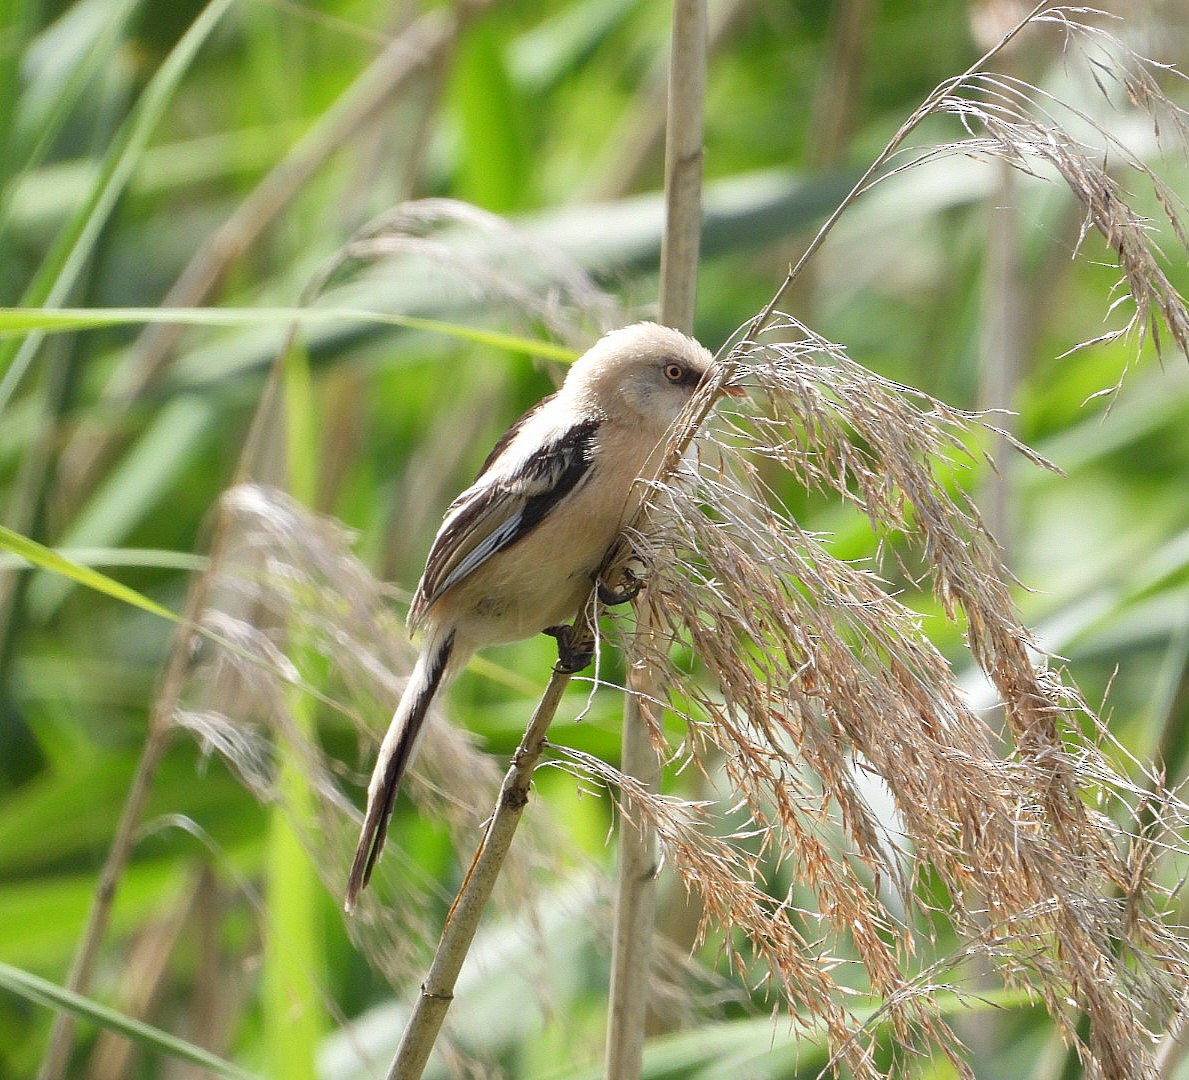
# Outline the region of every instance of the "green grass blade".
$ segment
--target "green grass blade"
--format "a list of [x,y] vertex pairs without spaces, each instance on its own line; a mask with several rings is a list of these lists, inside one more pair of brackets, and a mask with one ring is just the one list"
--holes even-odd
[[14,143],[16,105],[21,84],[21,70],[22,58],[32,34],[35,21],[36,7],[31,4],[0,2],[0,21],[7,39],[0,51],[0,148],[3,152],[0,156],[0,230],[6,221],[6,213],[11,191],[10,180],[16,169],[16,155]]
[[70,560],[63,555],[3,526],[0,526],[0,547],[10,552],[36,567],[67,578],[81,585],[173,622],[179,621],[178,615],[140,593],[98,571]]
[[147,1051],[159,1053],[200,1066],[215,1075],[233,1080],[255,1080],[254,1074],[195,1045],[136,1019],[11,965],[0,961],[0,986],[25,1000],[57,1010],[64,1010],[83,1020],[89,1021],[128,1038]]
[[[321,893],[317,870],[302,842],[302,833],[317,828],[316,798],[299,752],[284,740],[278,745],[280,797],[272,808],[267,851],[267,892],[264,966],[262,971],[264,1038],[270,1074],[300,1080],[315,1080],[317,1045],[327,1026],[321,987],[329,983],[323,942],[325,934],[319,918]],[[277,428],[265,436],[283,445],[290,491],[299,501],[311,506],[317,485],[318,442],[315,397],[308,360],[301,347],[293,343],[283,356],[283,407],[272,414],[280,419]],[[304,737],[316,742],[316,718],[310,698],[294,686],[287,690],[288,707],[294,727]],[[315,671],[320,659],[299,645],[297,664],[302,671]]]
[[15,338],[117,326],[162,323],[223,327],[259,326],[265,324],[352,322],[374,323],[433,333],[498,349],[568,362],[575,358],[574,350],[554,343],[436,320],[351,308],[125,308],[91,309],[0,308],[0,339]]
[[[97,77],[107,68],[117,63],[115,56],[132,15],[140,5],[140,0],[85,0],[69,8],[40,35],[33,47],[43,54],[50,53],[53,60],[43,60],[32,69],[33,82],[25,90],[19,102],[9,94],[0,100],[12,102],[7,122],[14,122],[13,133],[17,140],[12,157],[4,166],[12,168],[14,177],[24,176],[46,158],[84,95],[93,88]],[[0,221],[0,230],[13,224],[6,213]],[[21,201],[19,192],[13,202]]]
[[[22,306],[56,306],[63,303],[75,285],[134,170],[151,135],[200,47],[235,0],[212,0],[178,42],[148,84],[123,128],[112,144],[88,200],[61,233],[23,296]],[[3,412],[40,346],[40,335],[35,334],[18,343],[0,343],[0,412]]]
[[[204,557],[187,552],[141,548],[87,547],[56,548],[56,553],[70,563],[92,568],[98,566],[112,566],[190,571],[202,570],[208,563]],[[21,556],[0,554],[0,571],[9,571],[25,568],[30,561]]]

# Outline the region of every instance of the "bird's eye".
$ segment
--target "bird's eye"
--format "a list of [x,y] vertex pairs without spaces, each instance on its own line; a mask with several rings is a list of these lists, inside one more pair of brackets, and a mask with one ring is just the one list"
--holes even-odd
[[675,362],[670,362],[665,365],[663,369],[663,374],[670,382],[679,383],[685,378],[686,370],[683,365]]

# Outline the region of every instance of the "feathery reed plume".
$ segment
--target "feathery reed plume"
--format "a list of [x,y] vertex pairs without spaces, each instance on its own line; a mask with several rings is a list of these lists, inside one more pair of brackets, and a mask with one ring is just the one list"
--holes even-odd
[[502,218],[460,201],[442,198],[429,198],[402,203],[363,226],[321,270],[305,291],[308,299],[333,289],[350,289],[343,279],[364,267],[364,281],[393,274],[428,273],[445,287],[461,289],[469,303],[489,313],[500,311],[524,324],[536,320],[574,348],[585,347],[590,339],[625,321],[617,302],[596,286],[585,271],[560,251],[538,242]]
[[[1077,346],[1131,338],[1136,354],[1149,338],[1158,354],[1163,348],[1162,326],[1182,353],[1189,357],[1189,309],[1159,263],[1155,225],[1134,208],[1136,197],[1124,184],[1122,176],[1138,177],[1180,247],[1187,245],[1183,200],[1128,144],[1092,113],[1090,105],[1078,108],[1053,92],[1017,77],[977,69],[940,93],[928,104],[928,112],[955,115],[968,133],[968,139],[898,152],[908,158],[859,189],[857,195],[889,176],[938,158],[958,154],[1003,161],[1027,176],[1060,180],[1084,213],[1077,248],[1081,247],[1090,233],[1097,233],[1110,249],[1123,276],[1116,287],[1118,298],[1111,308],[1127,301],[1132,311],[1123,324]],[[1189,79],[1173,67],[1143,57],[1103,27],[1086,20],[1099,13],[1087,8],[1056,6],[1031,17],[1032,24],[1056,27],[1063,36],[1068,59],[1078,58],[1084,66],[1084,75],[1100,93],[1105,107],[1116,112],[1125,107],[1150,126],[1156,145],[1189,144],[1189,114],[1162,90],[1161,79],[1185,87]]]
[[[788,318],[772,330],[795,341],[746,341],[734,351],[730,380],[749,389],[754,410],[704,419],[694,441],[698,451],[647,496],[658,527],[637,538],[637,555],[649,564],[649,599],[667,640],[650,661],[666,670],[669,703],[689,725],[685,751],[710,771],[707,747],[721,750],[724,774],[750,821],[731,838],[715,837],[700,808],[659,798],[589,762],[590,770],[617,783],[625,812],[652,820],[682,881],[701,892],[709,921],[746,932],[800,1021],[825,1024],[840,1060],[859,1076],[878,1076],[870,1048],[853,1035],[859,1026],[838,1003],[856,977],[842,955],[855,956],[902,1050],[926,1038],[944,1050],[967,1076],[952,1035],[929,1003],[938,963],[913,966],[929,942],[899,910],[947,920],[998,965],[1007,981],[1036,993],[1072,1040],[1078,1011],[1091,1018],[1089,1040],[1079,1051],[1094,1075],[1119,1079],[1152,1076],[1152,1036],[1167,1022],[1189,971],[1189,945],[1158,913],[1162,889],[1153,876],[1153,837],[1139,828],[1127,783],[1092,736],[1099,730],[1080,696],[1045,663],[1011,605],[1006,574],[974,508],[944,474],[969,458],[968,441],[984,420],[863,370],[840,349]],[[803,530],[774,492],[787,481],[858,506],[882,541],[913,542],[945,616],[962,628],[969,653],[999,690],[1015,745],[1002,754],[995,734],[966,703],[950,666],[922,630],[922,616],[897,601],[875,570],[836,558],[822,539]],[[765,896],[759,884],[760,855],[791,873],[795,884],[784,897]],[[867,793],[874,774],[895,802],[897,840],[873,811]],[[1161,815],[1184,821],[1184,805],[1158,785],[1148,796]],[[692,673],[671,662],[669,644],[686,644],[705,673]],[[839,857],[828,834],[842,832],[852,854]]]
[[[1101,92],[1107,109],[1117,112],[1129,109],[1150,126],[1156,146],[1163,148],[1171,133],[1182,148],[1189,142],[1189,113],[1162,90],[1162,80],[1184,87],[1188,77],[1172,66],[1145,58],[1094,20],[1105,14],[1093,8],[1057,4],[1051,6],[1043,0],[970,69],[940,84],[908,118],[815,235],[767,306],[748,323],[752,336],[769,323],[792,284],[854,202],[884,180],[932,161],[957,154],[1000,159],[1028,176],[1058,177],[1085,211],[1078,248],[1092,230],[1101,235],[1113,253],[1122,272],[1114,305],[1129,300],[1134,312],[1123,326],[1082,343],[1086,345],[1133,336],[1136,355],[1149,337],[1158,352],[1162,347],[1161,322],[1182,352],[1189,356],[1189,309],[1160,266],[1152,224],[1133,209],[1131,196],[1114,174],[1128,171],[1140,177],[1182,248],[1187,236],[1181,217],[1185,202],[1105,123],[1052,92],[1021,79],[990,71],[995,56],[1028,28],[1054,26],[1063,36],[1065,62],[1082,61],[1088,81]],[[905,144],[925,120],[939,114],[955,114],[965,126],[970,138],[919,147]]]

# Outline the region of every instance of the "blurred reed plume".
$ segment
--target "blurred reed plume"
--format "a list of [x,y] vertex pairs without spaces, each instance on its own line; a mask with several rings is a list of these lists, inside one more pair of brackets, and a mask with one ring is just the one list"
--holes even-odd
[[383,282],[391,275],[425,277],[437,291],[457,292],[471,309],[491,315],[497,313],[521,325],[539,324],[554,336],[580,352],[592,338],[626,321],[623,312],[614,297],[597,287],[588,274],[569,257],[498,216],[456,199],[427,198],[404,202],[363,225],[325,265],[304,292],[308,300],[335,291],[338,299],[362,292],[365,308],[375,304],[375,281]]
[[[350,791],[366,778],[333,758],[293,716],[293,690],[314,695],[353,724],[362,743],[370,743],[399,696],[416,655],[386,589],[350,551],[350,535],[331,520],[314,514],[277,489],[246,483],[227,492],[221,505],[224,553],[213,576],[205,626],[221,643],[203,642],[191,666],[175,721],[223,756],[263,803],[284,799],[277,769],[281,760],[296,764],[314,796],[314,815],[307,820],[288,808],[328,891],[339,892],[359,822]],[[426,732],[423,767],[410,781],[410,793],[428,819],[445,825],[457,850],[465,851],[496,796],[501,772],[495,760],[477,750],[462,731],[447,723],[434,723]],[[440,900],[422,874],[412,873],[396,851],[377,872],[377,896],[363,903],[350,925],[371,959],[395,984],[424,960],[426,943],[433,939],[432,913]],[[549,846],[547,822],[529,831],[522,855],[527,860]],[[525,885],[519,857],[509,874],[512,890]],[[384,888],[384,881],[399,880],[399,887]],[[374,750],[360,754],[365,766]],[[401,903],[385,903],[397,892]]]
[[[991,72],[977,72],[962,85],[962,93],[946,93],[936,104],[937,111],[959,117],[970,138],[931,149],[926,157],[956,153],[1001,160],[1024,174],[1046,179],[1059,178],[1084,212],[1078,246],[1095,231],[1112,252],[1122,276],[1115,292],[1132,306],[1123,324],[1081,344],[1085,345],[1131,338],[1137,350],[1149,335],[1158,353],[1163,348],[1162,325],[1179,351],[1189,355],[1189,320],[1183,299],[1163,271],[1153,237],[1158,226],[1135,207],[1136,195],[1122,183],[1121,174],[1140,179],[1178,244],[1183,248],[1188,240],[1181,217],[1185,201],[1105,124],[1024,80]],[[1153,137],[1185,147],[1189,142],[1189,114],[1167,95],[1158,78],[1185,82],[1185,76],[1174,68],[1148,61],[1103,28],[1084,21],[1086,9],[1055,7],[1034,21],[1054,24],[1067,38],[1067,46],[1076,49],[1108,108],[1128,107],[1151,126]]]

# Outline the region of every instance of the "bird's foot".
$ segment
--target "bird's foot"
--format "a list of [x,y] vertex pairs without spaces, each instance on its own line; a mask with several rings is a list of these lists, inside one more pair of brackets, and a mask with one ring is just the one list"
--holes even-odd
[[635,599],[644,586],[644,580],[640,577],[629,567],[624,567],[620,575],[621,588],[614,589],[607,585],[601,578],[596,580],[596,589],[599,601],[606,606],[615,606],[627,603]]
[[594,654],[594,638],[588,629],[579,629],[572,625],[561,625],[547,628],[542,632],[557,639],[558,659],[554,669],[563,674],[573,674],[584,669],[590,664]]

